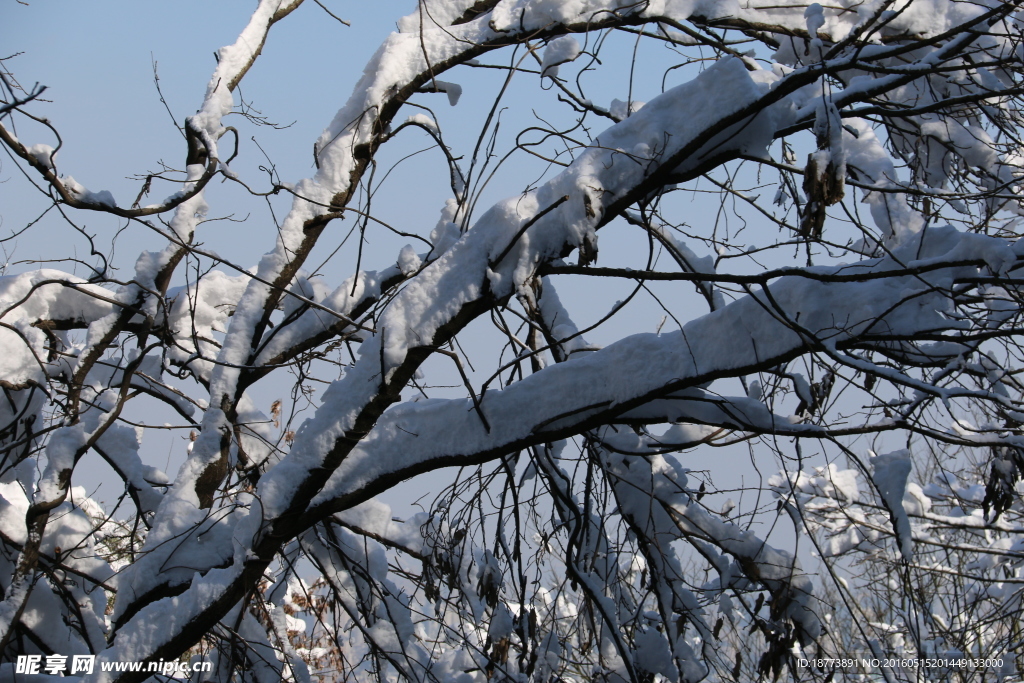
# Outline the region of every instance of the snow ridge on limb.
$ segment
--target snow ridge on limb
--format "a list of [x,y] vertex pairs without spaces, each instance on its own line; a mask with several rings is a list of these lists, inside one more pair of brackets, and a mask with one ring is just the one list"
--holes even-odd
[[[667,603],[663,610],[665,617],[684,610],[697,629],[695,646],[704,647],[703,658],[706,663],[714,663],[716,652],[708,650],[716,639],[695,599],[682,580],[682,572],[671,542],[683,538],[698,547],[718,572],[719,578],[704,585],[704,589],[727,604],[726,590],[739,587],[764,586],[773,596],[770,619],[777,646],[790,647],[782,633],[787,633],[786,622],[793,623],[796,639],[806,646],[821,634],[823,626],[815,611],[816,601],[811,580],[792,554],[774,548],[750,531],[737,524],[716,518],[700,505],[686,489],[687,478],[677,462],[656,454],[642,455],[645,445],[629,430],[610,427],[601,430],[602,461],[613,487],[619,507],[643,543],[650,565],[665,578],[675,594],[662,599]],[[692,650],[681,647],[680,669],[685,672],[684,680],[702,680],[708,673],[698,661],[690,661]],[[682,636],[668,622],[666,628],[670,643]]]
[[[564,250],[597,240],[593,230],[601,224],[603,208],[642,183],[659,160],[666,159],[717,122],[719,116],[740,109],[762,94],[739,59],[717,63],[695,81],[679,86],[651,102],[637,114],[606,131],[566,171],[534,192],[499,203],[485,214],[463,238],[407,285],[378,319],[380,334],[361,345],[359,363],[327,391],[321,409],[299,429],[292,453],[261,480],[260,491],[269,519],[287,510],[307,472],[323,467],[327,456],[341,446],[362,410],[388,385],[394,372],[409,373],[409,363],[419,364],[419,356],[411,356],[423,341],[439,344],[449,325],[466,323],[459,318],[479,302],[508,297],[530,280],[541,263],[558,257]],[[754,124],[728,141],[732,149],[751,149],[771,141],[771,126]],[[664,131],[680,120],[689,122],[686,130],[676,132],[664,150]],[[508,255],[494,263],[494,259],[504,253]],[[762,118],[771,121],[770,111]]]
[[[923,279],[913,274],[887,281],[824,283],[793,277],[781,278],[764,291],[755,292],[685,325],[681,332],[634,335],[570,362],[550,366],[504,389],[488,391],[480,405],[492,429],[488,432],[463,398],[393,406],[342,463],[306,511],[312,519],[359,502],[360,491],[377,490],[388,480],[395,480],[442,465],[476,463],[533,444],[554,441],[659,398],[718,377],[742,375],[776,365],[806,351],[808,343],[840,348],[875,345],[874,339],[910,338],[920,331],[946,331],[955,337],[962,325],[945,317],[948,300],[942,293],[959,277],[977,276],[981,269],[968,263],[979,261],[1003,269],[1003,258],[1014,258],[1011,245],[1002,239],[962,234],[949,228],[928,230],[922,253],[908,246],[895,251],[893,257],[863,261],[864,272],[894,269],[903,260],[912,267],[918,254],[925,263],[948,261],[950,266]],[[756,422],[772,419],[765,409],[764,414],[750,413]],[[840,266],[834,272],[847,272],[851,266]],[[811,432],[814,425],[798,426]]]
[[[676,461],[657,455],[635,457],[646,450],[637,435],[622,427],[610,426],[591,436],[600,456],[600,462],[610,483],[619,509],[638,540],[655,584],[663,587],[657,595],[661,629],[650,629],[646,644],[672,652],[672,662],[644,661],[643,667],[672,679],[687,681],[702,681],[716,663],[717,654],[706,646],[714,638],[704,611],[686,582],[681,560],[672,544],[681,537],[679,528],[672,520],[669,513],[680,505],[684,506],[692,500],[686,490],[687,477]],[[696,639],[687,637],[674,614],[684,614],[696,631]],[[703,657],[696,655],[695,647],[703,650]],[[623,452],[635,454],[626,457]]]

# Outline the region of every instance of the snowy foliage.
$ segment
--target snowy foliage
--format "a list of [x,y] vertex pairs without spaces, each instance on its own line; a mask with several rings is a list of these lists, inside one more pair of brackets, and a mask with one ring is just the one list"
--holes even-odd
[[[91,245],[90,275],[8,267],[0,277],[0,680],[22,654],[96,654],[99,661],[211,660],[215,681],[727,681],[789,676],[796,680],[919,680],[914,669],[833,672],[797,666],[800,656],[1000,657],[999,670],[938,671],[952,681],[1019,676],[1024,568],[1024,417],[1022,289],[1024,18],[1016,1],[875,0],[787,6],[765,0],[421,0],[366,64],[358,83],[313,145],[312,176],[287,182],[230,168],[234,155],[259,154],[246,130],[262,123],[237,92],[274,30],[303,0],[261,0],[235,44],[221,48],[204,100],[184,125],[180,167],[147,177],[136,201],[87,188],[64,171],[56,126],[34,112],[39,102],[1,69],[0,142],[67,221],[103,213],[145,230],[155,245],[118,269]],[[224,211],[224,184],[267,199],[272,211],[248,217],[246,238],[266,240],[266,254],[251,269],[203,248],[203,229]],[[425,138],[446,192],[429,200],[385,179],[385,159],[407,159]],[[80,485],[86,469],[101,459],[120,480],[118,509],[103,509]],[[394,514],[388,492],[410,479],[430,493],[416,514]],[[163,472],[162,427],[189,435],[177,473]],[[415,203],[418,223],[397,227],[380,217],[380,205]],[[660,54],[660,89],[639,78],[641,46]],[[483,73],[505,82],[494,102],[465,86]],[[94,681],[137,681],[148,673],[95,668]],[[152,180],[174,184],[166,200],[140,206]],[[375,265],[368,250],[375,240],[395,249]],[[532,94],[510,103],[512,81]],[[627,63],[622,82],[603,74]]]

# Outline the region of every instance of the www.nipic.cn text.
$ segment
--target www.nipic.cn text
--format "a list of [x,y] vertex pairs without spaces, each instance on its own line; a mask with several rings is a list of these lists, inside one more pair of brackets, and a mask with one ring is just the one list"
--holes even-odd
[[[70,657],[66,655],[19,655],[16,660],[15,673],[22,674],[44,674],[57,675],[64,673],[69,675],[92,674],[96,666],[96,655],[74,655]],[[100,661],[99,670],[106,672],[138,672],[157,673],[165,675],[180,674],[188,675],[194,672],[212,672],[212,662],[199,662],[193,665],[189,663],[176,660],[167,661],[162,660],[154,662],[114,661]]]

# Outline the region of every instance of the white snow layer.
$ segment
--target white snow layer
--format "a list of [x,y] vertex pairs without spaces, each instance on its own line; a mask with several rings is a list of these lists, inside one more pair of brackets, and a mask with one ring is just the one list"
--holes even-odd
[[873,481],[892,518],[901,554],[908,561],[913,557],[913,539],[910,521],[904,505],[904,499],[907,488],[907,482],[912,466],[911,453],[906,450],[899,450],[886,454],[878,455],[871,459]]
[[580,45],[572,35],[566,35],[551,40],[544,50],[541,67],[542,77],[547,76],[553,78],[558,75],[558,66],[575,60],[580,52]]

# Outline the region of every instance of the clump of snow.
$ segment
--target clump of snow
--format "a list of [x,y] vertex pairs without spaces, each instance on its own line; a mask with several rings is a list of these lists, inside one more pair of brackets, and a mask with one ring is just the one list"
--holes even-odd
[[48,169],[53,170],[54,166],[54,160],[56,155],[52,146],[42,143],[38,143],[27,148],[27,152],[31,155],[41,164]]
[[175,344],[169,348],[168,355],[174,360],[191,363],[192,369],[206,375],[214,367],[211,359],[217,356],[216,333],[224,333],[235,304],[244,291],[249,279],[246,275],[230,276],[221,271],[213,270],[185,289],[172,290],[168,293],[173,301],[167,321],[168,326],[175,338]]
[[97,204],[112,207],[117,207],[116,202],[111,192],[106,190],[95,192],[89,190],[80,183],[75,180],[72,176],[68,175],[61,179],[61,181],[70,194],[74,195],[79,200],[88,204]]
[[577,58],[580,53],[580,45],[572,35],[566,35],[554,39],[549,42],[544,50],[541,67],[541,77],[557,78],[559,65],[571,62]]
[[24,543],[27,536],[27,530],[25,524],[25,515],[29,506],[29,501],[25,493],[24,486],[17,482],[10,483],[0,483],[0,531],[5,537],[17,543]]
[[442,92],[446,94],[448,98],[450,106],[454,107],[457,105],[462,94],[463,90],[461,85],[454,83],[435,79],[433,82],[437,92]]
[[814,474],[803,472],[782,472],[769,478],[768,484],[778,496],[786,497],[793,491],[812,496],[820,496],[853,503],[859,498],[858,474],[856,470],[839,470],[836,465],[831,463],[826,466],[814,468]]
[[421,528],[430,521],[428,513],[418,513],[407,521],[398,521],[393,518],[391,507],[377,499],[372,499],[339,514],[339,518],[344,524],[361,533],[367,533],[401,546],[415,553],[422,553],[425,545]]
[[434,260],[449,249],[461,236],[461,230],[455,221],[459,218],[460,208],[456,199],[451,198],[446,201],[445,207],[441,211],[441,215],[435,227],[430,234],[430,241],[433,246],[427,260]]
[[494,609],[488,628],[488,637],[494,642],[507,637],[513,633],[514,624],[513,617],[507,606],[500,601]]
[[48,355],[47,347],[49,343],[46,332],[34,323],[48,320],[87,323],[112,315],[116,307],[110,302],[113,293],[99,286],[89,284],[80,278],[54,269],[42,269],[9,276],[0,276],[0,348],[4,349],[0,357],[0,377],[13,385],[27,382],[42,383],[50,370],[44,362]]
[[655,628],[649,628],[634,635],[635,651],[635,660],[638,667],[648,672],[663,675],[669,680],[678,680],[678,670],[674,664],[668,641],[664,635]]
[[[845,119],[844,126],[843,147],[847,166],[856,169],[856,178],[862,182],[875,186],[882,190],[897,186],[899,180],[894,163],[868,122],[862,119]],[[894,238],[898,242],[904,241],[921,232],[925,226],[925,219],[909,205],[903,193],[869,191],[862,200],[869,205],[873,219],[886,238]]]
[[559,361],[573,358],[573,354],[583,351],[593,350],[597,347],[591,346],[582,335],[561,302],[553,282],[545,276],[542,281],[542,294],[538,302],[538,307],[547,328],[551,330],[551,334],[555,343],[551,351]]
[[620,121],[637,112],[644,106],[645,102],[635,101],[625,102],[618,99],[613,99],[609,107],[609,112],[613,118]]
[[422,266],[422,260],[413,247],[407,244],[402,249],[399,255],[397,263],[398,267],[404,275],[409,276],[416,272]]
[[282,310],[286,317],[291,317],[301,308],[308,306],[309,301],[319,303],[329,294],[329,290],[321,277],[309,277],[305,271],[300,271],[295,277],[288,291],[291,296],[285,297],[282,303]]
[[904,505],[904,499],[907,488],[907,483],[912,464],[910,452],[904,449],[877,456],[871,459],[873,471],[872,480],[891,515],[898,543],[902,556],[909,561],[913,554],[913,537],[909,518]]
[[405,123],[419,125],[431,131],[435,134],[439,134],[439,129],[436,122],[430,117],[420,112],[412,115],[407,118]]
[[822,6],[818,3],[812,3],[806,9],[804,13],[807,31],[811,39],[811,46],[819,48],[823,45],[818,36],[818,32],[825,24],[825,20]]
[[814,404],[815,400],[809,384],[804,376],[800,373],[792,373],[790,376],[793,382],[795,391],[801,402],[809,407]]

